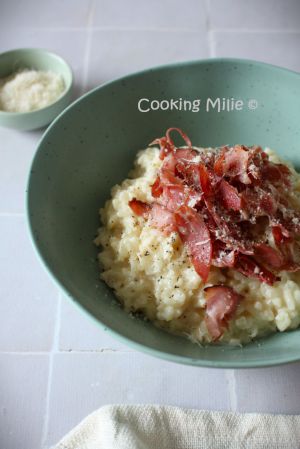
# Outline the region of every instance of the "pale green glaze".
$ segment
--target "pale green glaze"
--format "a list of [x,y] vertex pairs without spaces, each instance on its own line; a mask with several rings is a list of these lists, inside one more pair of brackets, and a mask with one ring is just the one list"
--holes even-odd
[[[28,217],[32,238],[40,256],[51,275],[81,309],[86,311],[105,329],[132,346],[154,355],[177,362],[201,366],[222,367],[259,367],[300,360],[300,331],[277,334],[248,345],[243,348],[224,346],[200,347],[183,338],[172,336],[139,319],[133,319],[119,307],[111,290],[99,280],[96,250],[92,242],[99,224],[98,209],[110,195],[111,186],[125,178],[139,149],[145,148],[152,139],[163,134],[167,128],[173,126],[181,127],[191,138],[194,144],[200,146],[213,146],[238,143],[268,145],[300,168],[299,134],[300,128],[300,75],[283,69],[251,61],[219,59],[186,63],[160,67],[135,74],[107,84],[94,90],[71,105],[48,129],[41,141],[31,170],[28,189]],[[246,99],[253,98],[258,100],[259,106],[256,111],[223,112],[156,112],[142,113],[137,110],[137,102],[140,97],[157,98],[205,98],[212,97],[232,97]]]
[[26,68],[45,71],[49,70],[58,73],[63,77],[66,87],[64,92],[60,98],[51,105],[35,111],[24,113],[11,113],[0,110],[0,126],[3,126],[20,130],[31,130],[40,128],[49,124],[71,101],[73,79],[71,70],[67,63],[60,57],[45,50],[32,48],[34,49],[17,49],[0,54],[0,78],[5,78],[18,70]]

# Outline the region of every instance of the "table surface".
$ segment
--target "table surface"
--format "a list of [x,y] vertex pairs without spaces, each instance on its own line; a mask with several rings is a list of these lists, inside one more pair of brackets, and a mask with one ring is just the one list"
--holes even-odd
[[[113,403],[154,403],[213,410],[228,410],[245,412],[300,413],[300,364],[257,370],[217,370],[182,366],[159,360],[132,350],[107,335],[63,297],[46,274],[34,254],[27,233],[24,209],[26,182],[30,164],[42,131],[22,133],[2,128],[0,132],[0,209],[1,259],[0,368],[0,440],[2,449],[47,449],[90,412],[104,404]],[[224,56],[257,59],[300,71],[300,2],[275,0],[244,2],[236,0],[163,0],[129,0],[125,1],[117,0],[53,0],[49,2],[6,0],[1,3],[0,28],[0,51],[21,47],[42,47],[59,53],[69,61],[75,72],[75,98],[96,85],[124,74],[158,64],[191,59]]]

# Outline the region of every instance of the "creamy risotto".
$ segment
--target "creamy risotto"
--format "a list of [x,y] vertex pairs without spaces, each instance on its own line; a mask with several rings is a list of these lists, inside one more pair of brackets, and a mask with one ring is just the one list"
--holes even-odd
[[[159,148],[150,147],[138,153],[134,168],[127,179],[112,188],[111,197],[100,211],[102,224],[95,242],[100,248],[99,258],[101,270],[101,277],[113,290],[127,312],[141,312],[157,325],[173,333],[183,335],[200,344],[213,341],[205,320],[206,306],[205,287],[213,285],[231,286],[242,298],[219,340],[232,344],[246,343],[254,338],[278,331],[284,331],[298,327],[300,323],[300,303],[299,272],[280,272],[280,279],[271,285],[258,279],[249,278],[232,268],[211,267],[207,280],[204,282],[196,271],[186,248],[177,232],[172,232],[167,235],[151,225],[145,217],[134,214],[128,203],[134,198],[147,204],[153,201],[151,187],[163,162],[159,156]],[[291,168],[291,177],[292,187],[290,193],[293,203],[300,208],[300,176]],[[278,157],[269,150],[265,150],[272,162],[279,162]]]

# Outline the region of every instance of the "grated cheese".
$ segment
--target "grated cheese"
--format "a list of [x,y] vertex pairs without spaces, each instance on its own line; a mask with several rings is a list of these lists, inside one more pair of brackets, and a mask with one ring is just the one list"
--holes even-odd
[[0,79],[0,110],[8,112],[28,112],[43,108],[55,102],[61,95],[65,89],[65,84],[61,75],[50,71],[41,71],[25,69],[13,74],[6,78]]

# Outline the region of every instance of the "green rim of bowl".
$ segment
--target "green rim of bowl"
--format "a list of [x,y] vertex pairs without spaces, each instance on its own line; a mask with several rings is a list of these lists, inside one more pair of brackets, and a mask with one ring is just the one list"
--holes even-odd
[[69,83],[61,94],[55,101],[48,105],[44,107],[40,108],[27,112],[14,112],[4,111],[0,109],[0,118],[5,117],[20,118],[33,116],[37,112],[42,112],[50,110],[51,108],[65,96],[69,94],[72,88],[73,84],[73,72],[71,66],[62,57],[55,53],[41,48],[19,48],[0,53],[0,59],[6,55],[11,55],[16,54],[21,52],[28,53],[35,53],[36,55],[41,54],[49,56],[55,59],[65,66],[66,69],[70,78]]
[[64,114],[76,104],[81,102],[85,98],[91,96],[95,91],[111,85],[122,80],[131,79],[147,73],[155,72],[165,68],[171,68],[187,66],[197,63],[198,64],[218,63],[227,62],[234,64],[251,64],[255,66],[268,68],[292,74],[296,77],[300,76],[298,72],[274,65],[249,59],[229,58],[209,58],[211,59],[193,60],[161,65],[136,72],[117,78],[98,86],[85,94],[72,103],[61,113],[56,118],[47,129],[41,138],[38,144],[36,153],[33,159],[30,169],[27,184],[26,206],[27,226],[32,244],[39,259],[47,272],[54,282],[69,300],[74,305],[102,329],[121,342],[144,353],[169,361],[181,364],[201,367],[227,369],[244,368],[259,368],[275,366],[296,362],[300,360],[300,348],[299,355],[292,357],[281,357],[279,361],[275,362],[266,358],[262,361],[227,362],[221,361],[213,361],[200,358],[194,358],[176,355],[146,346],[128,338],[112,329],[96,318],[81,304],[77,301],[60,281],[55,277],[55,271],[51,268],[41,252],[32,227],[29,210],[29,200],[30,174],[38,154],[41,149],[42,143],[50,131],[56,124]]

